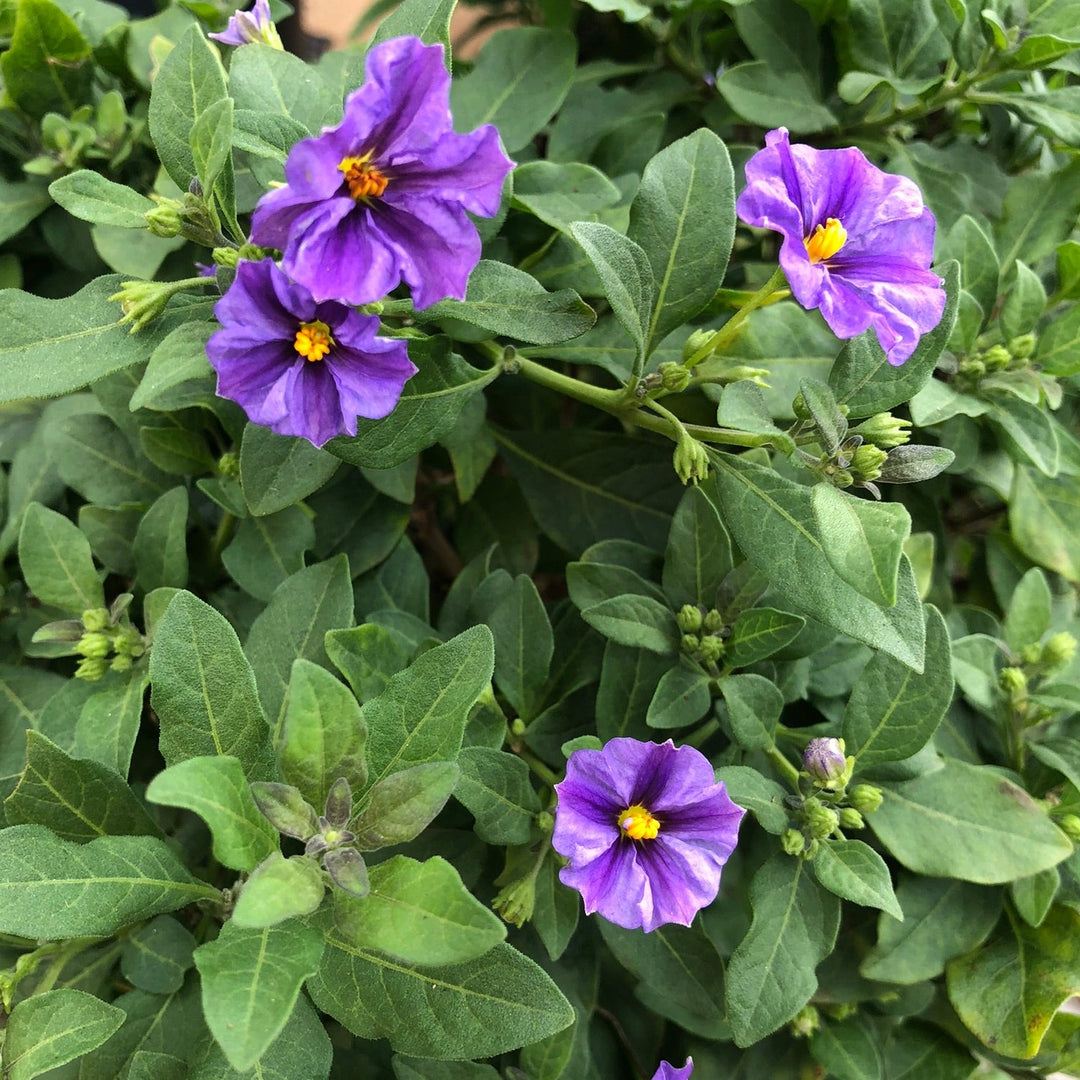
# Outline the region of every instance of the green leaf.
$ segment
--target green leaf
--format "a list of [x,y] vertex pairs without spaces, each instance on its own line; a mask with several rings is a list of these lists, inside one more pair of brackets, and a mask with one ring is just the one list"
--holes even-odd
[[567,31],[533,27],[519,27],[498,32],[485,44],[470,75],[453,82],[451,89],[451,109],[457,131],[470,131],[484,123],[494,123],[499,130],[505,150],[512,153],[526,146],[561,105],[573,81],[577,49],[574,36]]
[[355,846],[362,851],[371,851],[412,840],[424,830],[443,808],[460,780],[460,770],[456,762],[435,761],[398,770],[378,781],[368,792],[366,806],[350,823],[350,829],[356,836]]
[[850,67],[888,77],[912,78],[937,74],[939,63],[951,55],[945,27],[930,0],[915,0],[900,7],[885,0],[850,0],[843,22],[837,23],[838,41]]
[[971,1054],[940,1028],[913,1019],[895,1027],[885,1049],[889,1080],[969,1080],[976,1063]]
[[317,133],[323,125],[337,122],[341,115],[342,97],[338,89],[332,87],[316,67],[287,52],[261,43],[255,43],[232,52],[229,72],[229,88],[237,110],[252,110],[267,115],[282,115],[299,123],[311,133]]
[[275,925],[295,916],[309,915],[319,907],[325,893],[325,884],[322,869],[314,859],[301,855],[286,858],[275,849],[252,873],[244,884],[233,911],[232,920],[238,926],[256,929]]
[[838,1023],[827,1022],[809,1038],[809,1048],[812,1055],[836,1080],[884,1080],[885,1065],[877,1031],[864,1017],[856,1016]]
[[354,620],[352,590],[347,559],[343,556],[336,557],[306,568],[291,576],[276,589],[270,602],[253,623],[244,647],[258,686],[259,698],[269,722],[273,745],[280,743],[288,700],[288,684],[294,660],[301,658],[327,667],[329,662],[323,645],[325,634],[333,629],[350,627]]
[[559,433],[556,439],[549,433],[494,432],[535,519],[550,537],[572,554],[578,554],[598,540],[613,538],[632,540],[662,552],[679,492],[671,482],[671,457],[669,449],[638,439],[609,433],[570,429]]
[[949,999],[967,1028],[995,1053],[1016,1058],[1030,1058],[1037,1054],[1044,1036],[1057,1010],[1080,986],[1080,914],[1069,908],[1055,907],[1039,929],[1016,924],[978,950],[951,961],[945,972]]
[[434,338],[409,340],[410,356],[420,369],[405,385],[404,392],[390,415],[380,420],[358,419],[356,438],[338,437],[328,443],[326,449],[348,463],[364,468],[388,469],[395,467],[441,439],[453,429],[467,401],[501,373],[499,364],[484,371],[474,368],[453,352],[448,338],[440,336]]
[[91,46],[72,19],[51,0],[21,0],[16,6],[15,24],[9,47],[0,60],[6,94],[23,112],[36,119],[52,109],[68,116],[88,99],[93,70],[91,63]]
[[1040,335],[1033,361],[1038,363],[1046,374],[1057,377],[1070,376],[1080,372],[1080,305],[1075,305],[1060,317],[1053,319]]
[[1061,458],[1055,423],[1042,408],[1009,394],[998,395],[987,415],[998,430],[1003,448],[1019,463],[1032,465],[1049,478],[1058,475]]
[[139,445],[142,452],[156,467],[172,475],[191,476],[216,471],[216,463],[209,451],[204,433],[177,428],[155,427],[140,427],[139,434]]
[[774,589],[820,621],[890,655],[918,671],[923,667],[924,624],[910,565],[904,560],[901,565],[896,606],[883,610],[853,588],[833,571],[813,515],[811,489],[779,476],[774,471],[733,456],[717,455],[719,487],[725,522],[752,564],[768,577]]
[[1036,566],[1025,573],[1013,591],[1004,619],[1003,634],[1006,643],[1015,653],[1028,644],[1038,643],[1050,627],[1052,612],[1052,598],[1045,574]]
[[302,438],[277,435],[265,427],[249,423],[245,427],[241,443],[240,472],[245,500],[252,514],[258,516],[273,514],[300,501],[323,486],[340,466],[338,459]]
[[81,169],[54,180],[49,186],[48,192],[52,199],[74,216],[89,222],[136,229],[146,229],[146,213],[154,208],[154,202],[126,185],[115,183],[93,170]]
[[876,654],[861,672],[853,687],[844,714],[842,731],[847,753],[856,756],[858,770],[886,762],[903,760],[914,755],[930,741],[954,697],[948,630],[940,613],[934,607],[926,606],[926,662],[923,674],[919,676],[908,667],[883,654]]
[[417,322],[456,320],[494,335],[505,336],[516,340],[538,345],[558,343],[581,335],[596,322],[595,312],[571,288],[550,293],[532,276],[505,263],[482,259],[470,274],[465,301],[443,300],[415,314]]
[[185,974],[193,963],[192,955],[196,944],[195,937],[175,918],[168,915],[160,915],[124,938],[121,959],[121,970],[124,978],[140,989],[151,993],[164,994],[176,993],[183,985]]
[[770,608],[751,608],[742,612],[734,622],[730,637],[727,641],[728,650],[724,661],[735,667],[747,667],[781,650],[797,637],[807,622],[802,616]]
[[77,845],[60,839],[41,825],[20,825],[0,830],[0,931],[24,937],[57,940],[79,937],[107,937],[129,924],[206,899],[218,899],[219,890],[192,877],[164,841],[148,836],[108,836]]
[[642,720],[662,677],[671,667],[671,659],[643,649],[631,649],[608,640],[605,648],[599,689],[596,698],[596,734],[605,741],[615,737],[631,736],[646,739],[649,732]]
[[4,804],[8,824],[36,824],[48,826],[59,837],[81,842],[108,835],[159,835],[159,830],[134,793],[117,773],[99,762],[74,758],[39,732],[31,730],[26,732],[26,765],[17,785]]
[[542,807],[530,779],[530,769],[522,759],[497,749],[474,746],[462,748],[458,758],[461,775],[454,792],[455,796],[475,818],[474,832],[487,844],[500,845],[527,844],[532,836],[536,815]]
[[193,955],[202,980],[204,1014],[215,1039],[234,1068],[241,1072],[255,1065],[284,1028],[295,1005],[303,980],[317,971],[324,946],[318,931],[297,922],[259,929],[245,929],[227,921],[216,939],[200,946]]
[[793,133],[815,132],[836,126],[836,117],[820,100],[812,87],[800,72],[779,70],[763,60],[738,64],[724,70],[716,78],[716,89],[733,111],[744,120],[767,128],[786,122]]
[[228,96],[225,74],[217,53],[199,25],[189,27],[162,63],[154,79],[148,114],[149,131],[163,166],[181,191],[187,191],[192,180],[197,178],[196,162],[191,145],[192,131],[204,112]]
[[606,921],[597,921],[604,940],[617,960],[639,980],[634,994],[644,1005],[659,1015],[673,1020],[690,1031],[707,1038],[729,1038],[729,1029],[725,1017],[722,966],[715,949],[700,928],[664,925],[646,934],[621,928]]
[[158,626],[150,655],[151,703],[160,721],[160,748],[167,765],[206,755],[230,755],[239,759],[249,780],[267,777],[271,771],[272,756],[266,721],[258,700],[254,676],[231,626],[220,613],[188,592],[176,593]]
[[446,63],[450,67],[450,20],[457,0],[404,0],[381,20],[371,42],[373,46],[395,37],[413,35],[426,44],[443,44]]
[[174,329],[154,348],[139,385],[132,394],[129,405],[132,410],[147,408],[162,411],[168,411],[196,405],[206,405],[213,401],[213,373],[206,356],[205,347],[210,335],[220,328],[214,323],[196,321],[183,323]]
[[941,975],[948,960],[972,949],[988,937],[999,917],[1002,905],[1001,890],[953,880],[905,875],[895,894],[904,916],[902,923],[886,913],[879,917],[877,943],[860,965],[861,975],[878,981],[912,985]]
[[669,333],[688,322],[706,306],[724,278],[734,237],[734,177],[725,144],[707,128],[703,128],[667,146],[647,164],[631,208],[628,235],[646,253],[656,285],[656,299],[648,327],[645,349],[648,354]]
[[818,883],[839,897],[867,907],[877,908],[903,920],[903,913],[896,898],[887,866],[879,854],[866,844],[857,840],[829,840],[821,844],[813,861],[813,867]]
[[105,1042],[124,1022],[125,1016],[122,1010],[78,989],[65,988],[44,992],[25,999],[14,1008],[7,1022],[4,1050],[5,1077],[9,1080],[29,1080],[83,1056]]
[[959,265],[951,261],[937,267],[944,280],[946,303],[941,320],[935,328],[922,336],[913,354],[903,365],[896,367],[889,365],[885,353],[871,330],[850,340],[840,352],[829,374],[829,383],[839,404],[848,406],[848,418],[860,418],[891,409],[909,400],[929,381],[956,322],[960,294]]
[[729,765],[716,769],[716,779],[724,784],[733,802],[750,812],[767,832],[778,836],[788,828],[788,811],[784,802],[786,792],[778,783],[763,776],[756,769],[746,766]]
[[323,806],[332,784],[340,777],[345,777],[355,791],[362,789],[366,783],[367,771],[364,754],[367,732],[356,697],[332,674],[318,665],[304,659],[297,659],[293,665],[281,740],[278,749],[279,766],[285,782],[298,788],[311,805],[319,808]]
[[367,753],[369,781],[372,785],[398,771],[429,762],[454,761],[457,757],[469,711],[490,681],[494,666],[493,641],[488,627],[480,625],[421,655],[404,671],[392,677],[382,695],[365,703],[361,713],[369,732]]
[[185,588],[188,578],[188,563],[186,537],[189,503],[186,487],[179,486],[165,493],[153,503],[140,522],[134,539],[133,548],[139,586],[147,593],[161,587]]
[[205,821],[212,835],[214,857],[225,866],[239,871],[249,871],[278,847],[278,833],[259,811],[253,799],[241,763],[233,756],[205,756],[189,758],[164,770],[151,781],[146,793],[147,800],[161,805],[181,807],[193,811]]
[[535,882],[535,904],[531,922],[552,960],[557,960],[564,953],[573,937],[579,922],[581,907],[577,892],[564,886],[559,880],[557,860],[552,856],[544,860]]
[[582,611],[582,618],[590,625],[611,640],[628,647],[643,648],[664,655],[675,655],[679,647],[678,629],[673,614],[667,606],[648,596],[628,594],[604,600]]
[[1013,540],[1021,551],[1039,565],[1056,571],[1073,582],[1080,582],[1080,497],[1074,477],[1051,478],[1019,464],[1015,470],[1009,506],[1009,524]]
[[511,587],[484,619],[491,630],[495,643],[495,659],[494,678],[496,685],[519,716],[529,720],[535,713],[549,673],[554,644],[550,621],[536,587],[529,575],[522,574],[515,578]]
[[646,724],[651,728],[663,729],[685,727],[695,723],[703,717],[712,704],[710,689],[711,677],[701,671],[679,665],[671,668],[662,676],[650,701],[646,715]]
[[104,593],[91,553],[90,545],[85,536],[68,518],[33,501],[25,509],[19,534],[19,562],[28,589],[43,603],[79,617],[87,609],[104,607]]
[[999,272],[997,256],[990,238],[974,218],[966,214],[957,220],[942,241],[940,256],[942,262],[955,258],[960,264],[960,285],[976,299],[984,312],[989,313],[995,308],[998,294]]
[[559,163],[543,160],[522,163],[513,173],[513,201],[515,206],[526,210],[553,228],[568,234],[572,222],[597,220],[598,212],[618,203],[622,197],[620,191],[602,172],[590,165],[579,163]]
[[489,1057],[537,1041],[569,1026],[575,1013],[555,984],[536,964],[503,942],[475,960],[447,966],[413,966],[384,956],[374,950],[353,946],[337,930],[326,930],[327,947],[319,972],[307,983],[316,1006],[362,1039],[388,1038],[394,1051],[442,1060]]
[[648,256],[637,243],[606,225],[598,222],[577,222],[570,227],[571,234],[584,250],[597,274],[616,318],[633,340],[637,350],[634,372],[639,373],[644,360],[652,328],[652,315],[656,291],[653,273]]
[[1073,847],[1029,794],[994,769],[946,759],[944,767],[909,781],[886,785],[883,804],[866,819],[880,841],[902,864],[919,873],[987,884],[1003,883],[1025,877],[1059,863],[1070,855]]
[[393,1060],[394,1077],[398,1080],[499,1080],[499,1075],[492,1066],[473,1062],[439,1062],[426,1059],[410,1059],[396,1054]]
[[1010,883],[1009,890],[1016,910],[1025,923],[1032,927],[1038,927],[1042,925],[1061,886],[1061,875],[1055,866],[1039,873]]
[[674,610],[686,603],[700,604],[708,608],[715,604],[719,587],[733,566],[730,538],[714,504],[699,486],[689,486],[684,493],[672,520],[665,555],[662,581],[664,591]]
[[484,955],[506,938],[505,925],[492,911],[469,893],[455,868],[441,857],[432,857],[423,862],[397,855],[370,868],[371,893],[362,900],[335,890],[332,916],[335,935],[358,948],[376,949],[407,964],[448,964],[465,962]]
[[1014,268],[1015,279],[998,316],[1000,326],[1006,341],[1033,330],[1046,307],[1047,297],[1045,289],[1039,276],[1022,262],[1017,261]]
[[784,706],[783,694],[774,683],[758,674],[741,674],[727,677],[720,682],[720,690],[727,708],[729,720],[736,743],[745,749],[768,749],[773,746],[776,726]]
[[316,539],[315,528],[308,513],[298,504],[272,514],[240,520],[232,541],[222,552],[222,563],[234,581],[250,595],[259,600],[269,601],[277,587],[304,567],[304,553],[315,546]]
[[211,192],[227,221],[235,215],[234,181],[232,164],[234,104],[232,98],[226,97],[209,104],[197,117],[189,135],[195,170],[203,190],[209,196]]
[[731,957],[726,974],[728,1015],[736,1046],[748,1046],[779,1028],[807,1002],[818,986],[814,968],[833,949],[839,924],[840,902],[815,884],[803,861],[781,854],[774,856],[757,871],[750,886],[750,902],[753,909],[752,926]]
[[406,667],[413,651],[411,645],[395,632],[376,623],[366,623],[350,629],[329,631],[325,638],[325,647],[331,661],[345,677],[358,699],[364,701],[377,697],[385,688],[391,677]]
[[898,503],[878,503],[854,498],[828,483],[817,483],[812,490],[811,505],[825,555],[833,569],[842,579],[880,607],[891,607],[897,599],[897,580],[904,541],[910,533],[911,521],[906,508]]
[[103,685],[84,704],[75,725],[72,752],[75,757],[97,761],[122,776],[127,775],[136,738],[138,734],[142,717],[145,690],[149,682],[148,672],[144,666],[132,670],[125,679]]
[[1053,254],[1057,244],[1069,236],[1080,208],[1080,162],[1075,161],[1051,173],[1026,173],[1012,179],[1006,192],[1001,220],[995,232],[996,246],[999,253],[1002,274],[1006,274],[1021,253],[1027,263],[1034,265],[1043,257]]

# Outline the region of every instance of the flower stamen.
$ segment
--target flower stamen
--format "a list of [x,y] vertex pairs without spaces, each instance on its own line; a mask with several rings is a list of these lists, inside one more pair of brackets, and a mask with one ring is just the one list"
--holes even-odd
[[803,240],[811,263],[820,263],[828,260],[840,250],[846,242],[847,232],[838,219],[829,217],[824,225],[819,224],[810,236]]
[[660,822],[643,806],[636,804],[623,811],[618,818],[618,823],[620,830],[633,840],[652,840],[656,838],[660,830]]
[[294,348],[297,353],[309,361],[320,361],[329,354],[335,343],[328,327],[325,323],[318,321],[301,324],[295,335]]
[[388,179],[379,168],[370,162],[371,155],[345,157],[338,165],[338,170],[342,172],[351,197],[356,200],[382,196],[388,184]]

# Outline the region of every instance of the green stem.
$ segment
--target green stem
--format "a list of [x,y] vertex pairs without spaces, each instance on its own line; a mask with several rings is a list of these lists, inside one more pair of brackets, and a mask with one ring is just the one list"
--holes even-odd
[[715,733],[720,729],[720,722],[714,717],[708,720],[699,727],[680,740],[681,744],[690,746],[694,748],[698,749]]
[[686,361],[685,366],[691,369],[709,356],[722,353],[737,337],[745,321],[752,312],[768,303],[775,302],[774,295],[784,286],[785,280],[783,269],[778,267],[769,280],[746,301],[715,335]]
[[215,564],[220,560],[221,553],[229,538],[236,520],[235,516],[229,511],[224,511],[222,517],[211,541],[210,550],[211,561]]
[[787,782],[796,792],[800,792],[799,781],[799,772],[793,764],[787,760],[775,744],[765,751],[767,755]]
[[511,747],[514,753],[521,758],[538,777],[552,787],[563,779],[537,757],[521,745]]

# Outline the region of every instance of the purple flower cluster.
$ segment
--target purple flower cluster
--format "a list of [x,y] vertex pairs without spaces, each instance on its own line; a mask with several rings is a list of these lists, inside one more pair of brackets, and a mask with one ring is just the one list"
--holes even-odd
[[693,747],[641,742],[630,738],[613,738],[600,750],[577,750],[568,759],[566,779],[556,787],[558,802],[552,846],[570,861],[559,873],[563,883],[581,892],[587,913],[597,912],[616,925],[650,931],[669,922],[690,926],[697,912],[717,898],[722,868],[735,847],[743,810],[733,803],[705,757]]
[[[218,375],[218,393],[241,404],[252,421],[320,445],[336,435],[356,433],[356,416],[380,418],[392,410],[415,367],[408,361],[404,342],[377,337],[378,319],[360,315],[347,306],[377,302],[404,280],[418,309],[449,297],[463,299],[469,275],[481,256],[481,241],[467,213],[490,217],[498,211],[504,178],[514,165],[503,153],[496,128],[488,124],[468,134],[454,133],[449,106],[450,82],[441,45],[426,46],[416,37],[400,37],[374,47],[367,55],[364,85],[347,97],[342,123],[292,147],[285,165],[287,184],[264,195],[253,213],[252,242],[282,250],[281,269],[271,262],[240,264],[235,283],[214,310],[224,329],[210,337],[206,352]],[[258,0],[254,11],[235,15],[221,41],[239,45],[264,32],[269,15],[267,0]]]
[[738,216],[749,225],[775,230],[784,236],[778,259],[794,296],[807,309],[819,308],[831,329],[839,338],[850,338],[872,327],[891,364],[900,365],[911,356],[921,335],[938,325],[944,311],[945,297],[941,279],[930,271],[935,229],[935,217],[924,205],[919,187],[906,177],[887,174],[871,164],[857,147],[821,151],[806,145],[790,145],[786,128],[767,133],[766,146],[746,163],[747,186],[737,201]]

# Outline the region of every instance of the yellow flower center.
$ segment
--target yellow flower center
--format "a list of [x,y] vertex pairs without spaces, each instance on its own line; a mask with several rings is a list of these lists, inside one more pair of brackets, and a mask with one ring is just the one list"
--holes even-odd
[[837,253],[845,244],[847,237],[847,233],[839,220],[835,218],[829,218],[824,225],[819,224],[810,236],[804,239],[804,243],[811,263],[819,263],[827,260]]
[[343,173],[345,182],[352,197],[357,200],[382,196],[388,184],[388,179],[381,170],[370,162],[371,153],[361,156],[352,156],[344,158],[337,167]]
[[633,840],[651,840],[656,838],[660,830],[660,822],[646,809],[640,805],[632,805],[618,816],[618,823],[620,830]]
[[328,354],[335,343],[330,333],[329,327],[324,323],[316,321],[301,324],[295,335],[294,346],[297,353],[309,361],[320,361]]

